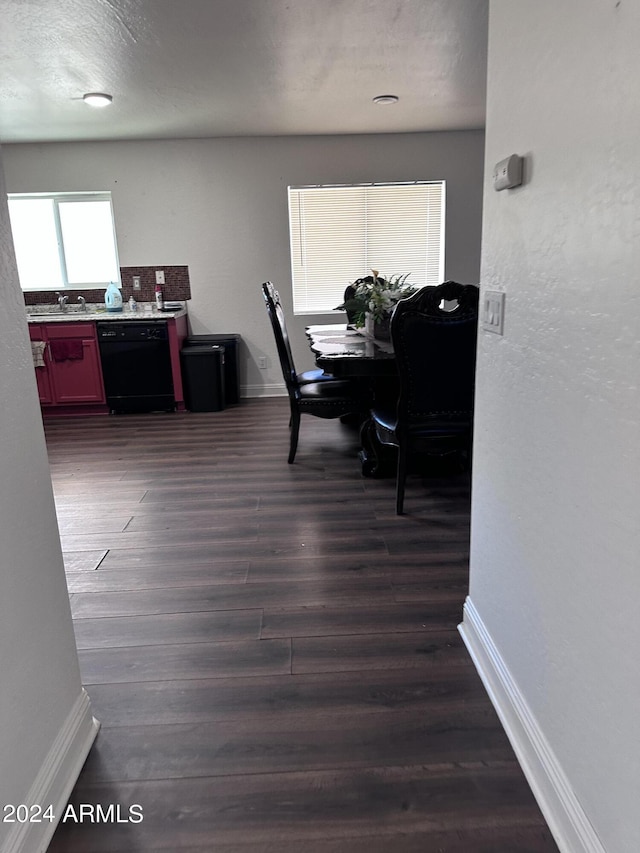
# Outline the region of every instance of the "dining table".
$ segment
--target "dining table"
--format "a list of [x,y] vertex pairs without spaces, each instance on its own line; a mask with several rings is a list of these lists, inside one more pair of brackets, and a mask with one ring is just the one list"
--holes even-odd
[[305,328],[310,347],[315,357],[316,364],[328,373],[343,378],[358,378],[397,377],[397,372],[393,347],[390,340],[373,337],[363,329],[359,329],[349,324],[334,324],[330,325],[313,325]]
[[[335,377],[349,379],[366,385],[364,397],[369,399],[369,407],[384,402],[395,404],[399,390],[399,382],[393,346],[390,340],[374,337],[364,330],[348,324],[310,325],[305,330],[317,366]],[[364,414],[360,426],[360,439],[361,445],[359,456],[363,476],[380,477],[390,475],[394,470],[395,452],[378,442],[371,418]]]

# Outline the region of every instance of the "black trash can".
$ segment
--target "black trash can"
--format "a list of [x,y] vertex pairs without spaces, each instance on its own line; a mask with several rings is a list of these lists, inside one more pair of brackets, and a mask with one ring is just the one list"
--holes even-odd
[[225,381],[225,405],[240,403],[239,360],[239,349],[241,337],[239,334],[212,334],[192,335],[186,338],[183,344],[183,349],[204,344],[215,344],[224,347],[225,351],[224,365]]
[[185,395],[185,402],[187,409],[193,412],[207,412],[220,411],[225,408],[225,380],[224,373],[225,347],[214,344],[202,344],[185,347],[180,351],[182,374]]

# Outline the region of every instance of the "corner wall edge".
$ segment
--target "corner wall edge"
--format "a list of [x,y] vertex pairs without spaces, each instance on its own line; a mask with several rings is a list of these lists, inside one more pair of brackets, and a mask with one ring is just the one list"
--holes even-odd
[[458,629],[514,750],[516,756],[561,853],[607,853],[577,798],[570,782],[495,644],[471,598],[466,598],[463,620]]
[[3,853],[44,853],[53,836],[81,770],[97,735],[101,723],[92,716],[89,697],[83,687],[57,735],[24,801],[27,806],[40,805],[44,810],[50,803],[55,817],[53,821],[15,823],[4,842]]

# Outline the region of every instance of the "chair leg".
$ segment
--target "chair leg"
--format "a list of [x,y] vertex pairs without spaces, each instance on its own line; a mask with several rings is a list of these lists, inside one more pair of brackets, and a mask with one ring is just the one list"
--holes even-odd
[[292,407],[291,411],[290,430],[290,447],[288,461],[289,465],[293,463],[296,454],[300,422],[300,413],[298,409]]
[[403,506],[404,502],[405,485],[406,477],[407,455],[405,444],[399,446],[398,451],[398,458],[396,484],[396,514],[400,515],[404,514]]

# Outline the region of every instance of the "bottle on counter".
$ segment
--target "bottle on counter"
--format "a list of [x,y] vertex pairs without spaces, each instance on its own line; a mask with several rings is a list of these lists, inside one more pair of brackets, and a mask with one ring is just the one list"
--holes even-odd
[[164,301],[163,296],[162,289],[160,285],[155,285],[155,296],[156,306],[157,310],[163,310],[164,306]]
[[105,305],[107,312],[122,312],[123,308],[123,303],[121,291],[114,282],[110,282],[105,292]]
[[137,311],[137,304],[133,296],[130,296],[128,303],[130,311],[134,312]]

